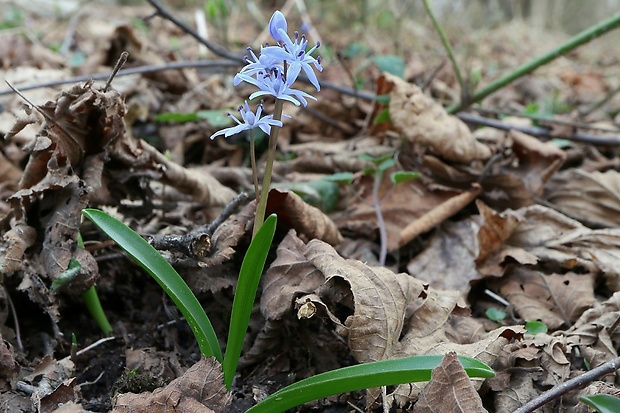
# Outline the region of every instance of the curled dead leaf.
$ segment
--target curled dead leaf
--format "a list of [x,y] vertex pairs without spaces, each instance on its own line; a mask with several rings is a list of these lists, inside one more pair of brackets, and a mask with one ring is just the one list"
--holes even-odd
[[290,191],[282,191],[275,189],[270,189],[267,208],[267,214],[276,213],[278,217],[279,222],[288,224],[291,228],[295,229],[299,235],[307,239],[319,239],[332,245],[338,245],[342,240],[342,236],[334,222],[323,212],[319,209],[306,203],[300,196]]
[[459,119],[447,113],[443,107],[424,94],[422,90],[415,85],[407,82],[396,76],[384,72],[379,82],[380,94],[390,93],[389,109],[391,122],[397,130],[412,142],[430,147],[434,152],[445,159],[460,163],[467,164],[475,160],[487,159],[492,155],[491,150],[485,145],[476,141],[466,124]]

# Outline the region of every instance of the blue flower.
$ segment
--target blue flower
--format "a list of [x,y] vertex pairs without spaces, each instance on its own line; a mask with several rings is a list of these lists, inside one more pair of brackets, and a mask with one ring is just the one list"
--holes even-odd
[[[258,58],[251,48],[247,48],[253,60],[246,56],[245,60],[247,63],[238,74],[245,74],[249,76],[253,76],[260,77],[265,75],[276,69],[281,70],[282,67],[280,66],[281,60],[276,60],[271,54],[267,53],[268,54],[263,53],[264,48],[262,47]],[[236,75],[233,80],[234,86],[237,86],[242,80]]]
[[261,49],[261,56],[266,55],[270,60],[284,62],[288,65],[286,76],[289,80],[291,85],[296,79],[302,69],[315,88],[319,91],[320,87],[317,77],[311,65],[313,65],[318,71],[322,71],[322,67],[320,63],[320,58],[315,58],[310,55],[321,45],[318,41],[316,45],[306,52],[308,42],[305,36],[295,32],[295,41],[291,40],[287,33],[287,22],[282,12],[276,11],[271,18],[269,25],[269,29],[272,37],[278,41],[284,47],[276,46],[265,47]]
[[291,88],[289,79],[284,80],[282,73],[278,68],[269,73],[255,78],[243,73],[238,73],[235,77],[240,81],[245,81],[261,89],[249,96],[250,100],[267,95],[280,99],[288,101],[298,106],[301,104],[307,107],[307,102],[306,98],[316,100],[316,98],[305,92]]
[[261,118],[262,110],[262,103],[257,106],[256,114],[251,111],[247,101],[246,101],[244,106],[240,106],[238,109],[241,115],[243,122],[230,113],[228,114],[238,125],[228,128],[222,129],[211,136],[210,139],[213,139],[218,136],[223,135],[227,137],[231,136],[246,130],[251,130],[258,127],[268,135],[270,134],[271,126],[282,127],[282,122],[278,120],[274,120],[272,115],[268,115]]
[[275,11],[270,20],[269,25],[269,30],[272,37],[277,41],[283,41],[280,37],[279,29],[283,29],[286,34],[287,30],[287,22],[285,16],[279,11]]

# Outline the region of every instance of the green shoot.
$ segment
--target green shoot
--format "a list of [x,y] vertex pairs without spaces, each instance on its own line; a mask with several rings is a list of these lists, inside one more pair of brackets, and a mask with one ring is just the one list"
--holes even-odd
[[215,356],[218,361],[222,362],[223,358],[216,334],[202,307],[192,292],[184,281],[169,263],[144,239],[124,224],[102,211],[94,209],[85,209],[81,212],[111,238],[155,279],[169,296],[185,317],[196,338],[202,354],[207,357]]
[[113,330],[109,322],[101,305],[95,286],[91,286],[87,291],[82,294],[82,297],[89,312],[98,325],[104,335],[108,336],[111,335]]
[[526,334],[535,335],[541,333],[547,333],[548,329],[546,325],[543,322],[539,321],[529,321],[525,322]]
[[[246,413],[278,413],[310,401],[338,394],[369,388],[430,380],[432,370],[439,365],[443,357],[439,355],[424,355],[374,362],[342,368],[324,373],[305,379],[286,387],[268,397],[249,409]],[[470,377],[490,378],[495,376],[492,369],[476,359],[458,355],[459,360]]]

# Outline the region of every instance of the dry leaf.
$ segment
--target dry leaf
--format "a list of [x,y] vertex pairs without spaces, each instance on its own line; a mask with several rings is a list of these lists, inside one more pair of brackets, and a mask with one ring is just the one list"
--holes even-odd
[[569,169],[556,175],[545,188],[547,193],[544,197],[562,212],[577,219],[607,227],[613,227],[620,226],[620,173],[614,170],[610,170],[603,173],[599,172],[589,172],[578,169]]
[[483,407],[481,399],[464,369],[459,361],[455,352],[449,352],[444,357],[441,362],[432,372],[431,380],[425,387],[419,397],[419,401],[414,405],[413,413],[441,413],[445,412],[466,413],[478,413],[488,411]]
[[466,124],[456,117],[449,115],[441,105],[435,102],[416,86],[388,73],[384,73],[379,81],[380,94],[390,93],[390,101],[389,105],[390,119],[395,128],[405,136],[410,141],[430,147],[437,154],[445,159],[460,163],[467,164],[475,160],[488,159],[491,155],[491,150],[486,146],[476,141]]
[[113,413],[223,413],[232,396],[227,391],[223,381],[223,375],[220,364],[213,358],[203,358],[192,366],[180,377],[174,380],[165,387],[156,390],[150,393],[135,394],[131,393],[122,394],[117,397]]
[[280,223],[285,223],[290,227],[296,230],[299,235],[307,239],[320,239],[332,245],[338,245],[342,240],[342,236],[333,221],[324,213],[319,209],[308,204],[299,196],[293,192],[289,191],[282,191],[275,189],[270,189],[268,197],[267,214],[276,213]]
[[527,321],[540,320],[545,323],[550,330],[554,330],[564,325],[571,325],[587,309],[591,307],[595,300],[594,295],[594,278],[590,275],[583,275],[571,273],[561,274],[545,274],[541,272],[521,267],[515,267],[510,270],[500,279],[494,282],[502,296],[512,303],[521,317]]

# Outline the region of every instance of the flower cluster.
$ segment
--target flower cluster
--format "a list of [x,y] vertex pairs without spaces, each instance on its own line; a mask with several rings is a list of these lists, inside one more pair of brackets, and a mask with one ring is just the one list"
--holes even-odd
[[[320,57],[314,58],[311,54],[321,45],[318,43],[307,51],[308,42],[305,36],[295,32],[293,40],[287,33],[287,20],[280,11],[276,11],[272,16],[269,23],[269,30],[272,37],[276,40],[277,44],[272,46],[266,45],[261,47],[258,57],[251,48],[248,49],[250,56],[246,58],[246,64],[234,78],[234,86],[246,81],[260,89],[250,95],[249,100],[267,96],[272,96],[283,101],[291,102],[297,106],[301,105],[307,106],[307,99],[317,100],[314,96],[300,90],[294,89],[293,85],[302,71],[318,92],[321,88],[314,70],[322,71],[321,61]],[[245,130],[251,130],[257,127],[261,128],[265,133],[269,134],[272,126],[282,127],[282,121],[274,119],[271,115],[261,117],[262,111],[262,104],[258,105],[256,113],[251,111],[246,100],[245,106],[239,106],[242,122],[232,114],[228,114],[236,121],[237,125],[220,131],[211,136],[211,140],[220,135],[227,137]]]

